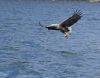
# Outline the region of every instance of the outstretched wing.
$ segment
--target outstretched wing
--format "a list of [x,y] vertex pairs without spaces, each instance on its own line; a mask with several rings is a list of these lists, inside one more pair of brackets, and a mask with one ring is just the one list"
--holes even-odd
[[83,14],[79,11],[75,11],[71,17],[70,17],[59,25],[63,26],[61,27],[69,27],[77,22],[82,16],[80,15]]

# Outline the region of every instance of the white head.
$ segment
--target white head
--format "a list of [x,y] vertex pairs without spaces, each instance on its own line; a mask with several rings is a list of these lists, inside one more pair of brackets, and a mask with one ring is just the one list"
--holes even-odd
[[47,27],[53,27],[57,29],[59,29],[59,24],[52,24]]

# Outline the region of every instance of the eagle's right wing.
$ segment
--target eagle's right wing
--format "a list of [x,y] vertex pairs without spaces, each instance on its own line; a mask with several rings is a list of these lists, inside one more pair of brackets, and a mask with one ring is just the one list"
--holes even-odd
[[79,11],[75,11],[71,17],[70,17],[59,25],[63,26],[61,27],[69,27],[77,22],[82,16],[80,15],[83,14]]

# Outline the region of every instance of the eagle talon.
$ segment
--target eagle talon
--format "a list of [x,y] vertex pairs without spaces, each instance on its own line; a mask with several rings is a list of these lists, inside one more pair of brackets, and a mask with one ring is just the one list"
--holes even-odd
[[66,32],[65,31],[64,37],[68,39],[68,35],[70,35]]
[[63,36],[68,39],[68,36],[67,35]]

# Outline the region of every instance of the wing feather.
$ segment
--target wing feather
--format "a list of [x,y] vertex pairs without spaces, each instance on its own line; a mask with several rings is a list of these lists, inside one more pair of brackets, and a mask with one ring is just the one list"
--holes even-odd
[[82,16],[80,15],[83,14],[79,11],[75,11],[71,17],[70,17],[59,25],[63,26],[61,27],[69,27],[74,24],[80,19],[81,19]]

